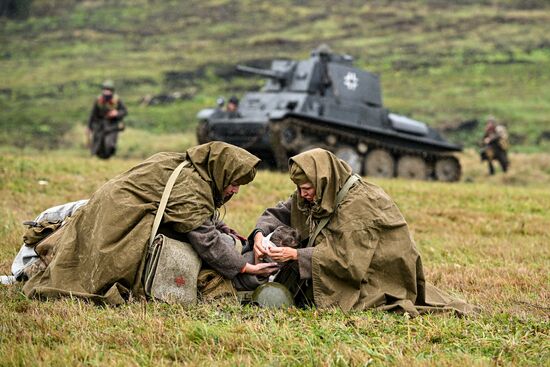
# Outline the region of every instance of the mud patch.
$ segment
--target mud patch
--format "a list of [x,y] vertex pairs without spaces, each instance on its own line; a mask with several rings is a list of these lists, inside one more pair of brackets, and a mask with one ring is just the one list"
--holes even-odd
[[512,145],[522,145],[526,143],[528,139],[526,135],[513,132],[512,132],[510,133],[509,134],[509,143]]
[[472,131],[476,130],[479,125],[479,121],[476,119],[467,120],[456,122],[451,122],[445,123],[439,127],[439,130],[444,133],[468,132],[472,132]]
[[226,80],[230,80],[236,77],[242,77],[246,74],[237,71],[236,68],[237,64],[245,65],[263,69],[270,69],[272,58],[257,58],[240,61],[235,64],[207,63],[191,71],[169,71],[164,73],[164,78],[163,82],[167,89],[174,89],[190,87],[198,87],[198,80],[199,80],[205,77],[208,71],[212,71],[216,77]]
[[164,77],[163,82],[166,87],[170,89],[173,89],[195,85],[195,80],[204,77],[206,68],[204,66],[199,68],[192,71],[168,71],[164,73]]
[[[235,77],[242,77],[247,74],[237,71],[236,68],[237,64],[234,65],[230,64],[220,65],[213,66],[215,75],[223,79],[227,79],[229,80]],[[244,65],[261,69],[270,69],[273,58],[258,58],[256,59],[252,59],[244,60],[237,63],[240,65]]]
[[413,71],[421,69],[425,69],[434,67],[438,67],[442,65],[442,62],[437,60],[435,57],[429,60],[420,60],[411,57],[410,59],[406,59],[398,60],[392,62],[392,68],[395,70],[402,70]]
[[550,141],[550,130],[547,130],[540,133],[536,140],[536,144],[539,145],[540,145],[544,142]]
[[285,48],[300,48],[301,43],[296,41],[293,41],[288,39],[276,37],[277,38],[273,38],[262,40],[258,40],[253,42],[252,45],[255,46],[266,47],[264,46],[270,47]]
[[138,86],[145,85],[155,86],[157,83],[154,79],[145,77],[140,78],[124,79],[117,81],[117,84],[120,84],[121,87],[134,87]]
[[11,97],[13,93],[12,89],[8,88],[3,88],[5,89],[0,89],[0,96],[5,97],[11,98]]
[[242,95],[249,92],[255,92],[259,91],[262,87],[263,86],[263,82],[260,83],[256,85],[239,85],[227,86],[227,87],[223,89],[223,93],[229,95],[233,95],[237,96]]
[[214,73],[216,76],[225,80],[229,80],[240,74],[236,69],[236,65],[227,64],[224,64],[220,65],[212,66],[214,70]]
[[193,99],[199,90],[199,87],[188,87],[185,91],[175,92],[163,94],[151,95],[149,94],[143,97],[140,101],[140,105],[150,106],[163,105],[170,104],[178,101],[189,100]]

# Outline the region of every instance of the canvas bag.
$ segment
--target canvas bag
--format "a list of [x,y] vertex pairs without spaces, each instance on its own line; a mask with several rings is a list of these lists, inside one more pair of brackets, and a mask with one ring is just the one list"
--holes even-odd
[[196,252],[189,243],[178,241],[161,234],[156,234],[164,213],[171,190],[180,172],[189,163],[185,160],[172,173],[164,189],[153,225],[146,257],[144,276],[144,291],[149,296],[170,303],[177,303],[187,305],[195,303],[197,299],[197,280],[201,265],[201,260]]
[[58,220],[52,221],[48,220],[44,220],[39,222],[31,221],[24,222],[23,224],[27,226],[27,230],[25,232],[23,236],[23,241],[25,245],[33,247],[41,241],[46,238],[59,229],[62,225],[62,220]]

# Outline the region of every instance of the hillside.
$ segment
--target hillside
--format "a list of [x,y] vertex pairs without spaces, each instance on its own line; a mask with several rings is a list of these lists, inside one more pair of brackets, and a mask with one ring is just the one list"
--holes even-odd
[[[443,0],[410,1],[298,1],[270,2],[222,0],[186,1],[184,7],[180,1],[128,0],[119,1],[33,0],[26,19],[0,18],[0,126],[0,144],[21,147],[57,148],[78,147],[82,129],[102,79],[113,78],[130,111],[127,121],[131,129],[158,134],[192,133],[196,124],[195,113],[202,108],[212,106],[219,95],[239,94],[250,88],[258,88],[263,81],[234,74],[234,64],[266,65],[274,57],[304,58],[321,42],[327,43],[336,51],[352,55],[359,66],[380,74],[385,104],[393,111],[424,121],[445,131],[448,137],[472,147],[479,138],[485,117],[491,113],[507,125],[512,135],[513,149],[517,151],[549,151],[550,79],[550,5],[544,0],[441,1]],[[480,121],[480,125],[470,131],[453,131],[458,122],[473,119]],[[154,96],[167,96],[154,106],[143,102]],[[140,155],[139,151],[125,151],[127,155]],[[149,140],[156,138],[138,132]]]

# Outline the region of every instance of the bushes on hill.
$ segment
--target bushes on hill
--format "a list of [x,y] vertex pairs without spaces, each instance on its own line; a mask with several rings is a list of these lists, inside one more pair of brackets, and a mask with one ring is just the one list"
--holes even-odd
[[30,14],[31,4],[33,0],[0,0],[0,17],[4,16],[11,19],[23,19],[27,18]]

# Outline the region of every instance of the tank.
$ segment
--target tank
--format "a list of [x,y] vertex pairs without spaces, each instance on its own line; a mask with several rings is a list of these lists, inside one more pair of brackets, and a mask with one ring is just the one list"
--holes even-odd
[[437,131],[424,123],[389,111],[383,104],[379,78],[376,74],[354,67],[352,56],[334,53],[327,46],[320,46],[305,60],[273,60],[269,70],[240,65],[236,68],[241,72],[263,77],[268,80],[260,91],[245,93],[236,109],[227,110],[223,108],[224,100],[218,100],[218,107],[201,110],[198,114],[197,138],[200,143],[216,140],[224,141],[241,147],[260,157],[265,162],[282,170],[288,169],[288,158],[298,153],[317,147],[328,149],[350,164],[355,173],[369,176],[458,181],[461,175],[461,165],[453,153],[462,151],[462,146],[448,141]]

